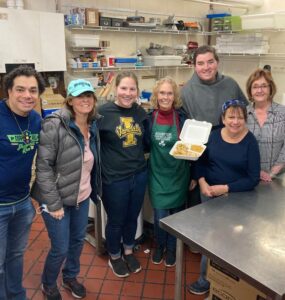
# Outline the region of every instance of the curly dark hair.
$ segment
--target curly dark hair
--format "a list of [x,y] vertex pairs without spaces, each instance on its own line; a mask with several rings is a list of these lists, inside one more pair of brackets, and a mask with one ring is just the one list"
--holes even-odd
[[22,65],[18,67],[12,70],[12,71],[5,75],[4,80],[4,91],[7,97],[8,93],[8,90],[12,89],[14,84],[14,80],[15,78],[20,76],[33,77],[37,80],[39,90],[39,94],[43,93],[45,89],[45,83],[43,78],[41,74],[39,73],[33,68],[29,66],[25,65]]

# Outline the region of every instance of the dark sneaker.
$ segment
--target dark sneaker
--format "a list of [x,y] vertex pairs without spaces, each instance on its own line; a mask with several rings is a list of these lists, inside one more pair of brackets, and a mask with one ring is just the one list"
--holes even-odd
[[62,286],[67,289],[72,293],[73,297],[78,298],[78,299],[86,297],[86,289],[83,284],[79,283],[76,278],[64,278],[63,281]]
[[165,261],[164,263],[166,267],[171,267],[175,266],[176,262],[176,253],[174,251],[168,250],[166,252]]
[[127,277],[130,275],[129,272],[126,262],[120,257],[121,258],[115,259],[110,258],[108,264],[111,268],[114,274],[118,277]]
[[61,295],[57,286],[53,287],[47,287],[46,285],[42,284],[41,289],[42,287],[42,291],[45,297],[45,300],[62,300],[62,299]]
[[125,255],[125,253],[123,257],[127,265],[129,270],[130,270],[130,272],[134,273],[138,273],[142,268],[139,262],[135,257],[133,254]]
[[152,262],[155,264],[161,264],[163,259],[164,249],[160,247],[157,248],[156,247],[152,256]]
[[202,286],[198,281],[195,282],[191,284],[192,285],[187,286],[188,291],[193,294],[197,295],[201,295],[205,294],[209,291],[210,285],[210,284],[207,280],[207,283]]

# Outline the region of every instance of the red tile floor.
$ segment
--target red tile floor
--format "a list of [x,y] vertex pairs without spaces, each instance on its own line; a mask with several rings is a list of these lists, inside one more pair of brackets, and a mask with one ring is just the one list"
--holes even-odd
[[[145,240],[136,254],[142,264],[143,270],[137,274],[133,274],[126,278],[122,279],[115,276],[107,265],[108,259],[107,255],[97,256],[94,248],[86,241],[81,258],[81,271],[78,279],[83,282],[87,290],[87,297],[84,299],[97,300],[155,300],[160,299],[167,300],[174,299],[175,268],[166,268],[164,264],[158,265],[154,265],[151,261],[151,254],[144,250],[153,248],[153,242]],[[30,234],[28,248],[25,255],[24,276],[24,285],[27,289],[27,295],[32,300],[43,300],[44,298],[40,288],[43,264],[49,248],[49,239],[44,224],[40,215],[37,215],[34,220]],[[198,276],[200,255],[191,253],[185,246],[183,284],[183,300],[201,300],[205,298],[204,296],[198,296],[188,293],[185,289],[185,284],[195,280]],[[65,289],[61,288],[62,295],[64,300],[75,299]],[[58,283],[60,284],[61,280],[60,277]]]

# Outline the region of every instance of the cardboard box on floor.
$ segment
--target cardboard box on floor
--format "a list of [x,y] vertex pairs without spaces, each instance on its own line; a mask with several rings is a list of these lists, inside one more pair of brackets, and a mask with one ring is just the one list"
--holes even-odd
[[35,112],[36,110],[41,116],[41,108],[42,110],[41,104],[41,100],[39,100],[36,102],[36,106],[34,108]]
[[43,110],[54,109],[59,109],[63,107],[64,103],[65,100],[63,96],[59,94],[54,94],[52,88],[46,88],[44,92],[41,96],[41,102],[42,108]]
[[210,293],[208,299],[211,300],[266,300],[266,295],[246,282],[224,268],[221,267],[213,262],[209,260],[208,264],[207,275],[208,279],[211,284],[210,289]]

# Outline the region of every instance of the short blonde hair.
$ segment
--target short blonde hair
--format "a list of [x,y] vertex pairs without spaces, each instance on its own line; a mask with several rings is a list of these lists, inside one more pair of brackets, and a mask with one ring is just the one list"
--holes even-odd
[[246,83],[246,90],[248,97],[249,100],[253,102],[254,101],[252,97],[251,89],[254,82],[259,79],[262,78],[264,78],[267,82],[269,84],[270,90],[270,101],[272,101],[277,91],[276,85],[272,77],[271,72],[268,71],[263,69],[257,69],[250,75]]
[[150,101],[152,105],[155,109],[158,109],[158,102],[157,97],[158,99],[158,93],[160,88],[162,84],[167,83],[169,83],[172,87],[174,95],[174,99],[173,106],[175,109],[179,108],[182,106],[182,102],[180,98],[180,93],[177,85],[173,78],[167,76],[161,79],[156,82],[154,87],[153,88],[152,97],[151,95]]

